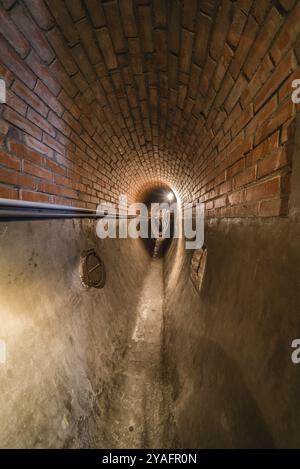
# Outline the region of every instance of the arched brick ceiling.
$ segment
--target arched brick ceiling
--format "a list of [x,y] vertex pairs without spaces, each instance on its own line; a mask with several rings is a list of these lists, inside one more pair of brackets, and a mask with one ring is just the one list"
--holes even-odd
[[[0,72],[6,79],[8,86],[8,102],[3,111],[5,143],[10,153],[19,158],[22,152],[19,145],[30,147],[29,158],[32,150],[48,158],[42,165],[45,171],[55,171],[50,182],[36,181],[36,187],[25,191],[23,182],[19,184],[24,199],[34,190],[45,194],[51,202],[67,199],[92,207],[100,198],[115,200],[121,192],[133,198],[153,184],[168,184],[186,200],[211,200],[237,189],[224,173],[222,162],[238,149],[242,157],[269,136],[267,129],[260,139],[255,133],[264,122],[260,109],[266,100],[271,108],[266,116],[268,120],[275,108],[269,95],[259,97],[259,91],[285,56],[288,72],[282,82],[296,69],[297,61],[292,46],[298,34],[300,13],[299,3],[292,0],[269,1],[263,0],[119,0],[109,1],[87,0],[1,0],[1,34],[0,43],[3,66]],[[280,125],[292,118],[296,109],[286,109],[287,118]],[[224,205],[220,198],[220,203],[211,204],[217,210]],[[54,191],[56,187],[69,187],[69,191]],[[43,173],[32,176],[43,179]],[[59,165],[66,170],[59,173]]]

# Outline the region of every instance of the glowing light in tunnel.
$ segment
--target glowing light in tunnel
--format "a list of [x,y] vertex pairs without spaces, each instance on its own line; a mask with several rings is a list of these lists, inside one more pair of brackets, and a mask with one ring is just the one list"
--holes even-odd
[[172,201],[174,198],[174,194],[171,192],[170,191],[167,195],[167,199],[170,201]]

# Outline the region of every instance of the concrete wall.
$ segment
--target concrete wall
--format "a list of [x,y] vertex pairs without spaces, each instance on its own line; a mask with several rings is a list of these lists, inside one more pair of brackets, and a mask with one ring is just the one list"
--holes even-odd
[[168,377],[174,384],[174,403],[173,412],[177,428],[178,444],[183,447],[300,447],[299,423],[300,419],[300,367],[291,362],[291,343],[294,338],[300,338],[300,263],[299,184],[300,178],[299,155],[299,116],[296,143],[290,212],[289,218],[259,220],[251,219],[230,219],[207,223],[205,237],[208,252],[207,269],[201,294],[196,293],[189,277],[191,252],[185,250],[182,242],[173,242],[165,262],[166,286],[165,311],[165,348]]
[[[109,400],[118,371],[118,365],[126,350],[126,343],[135,321],[135,309],[141,283],[148,264],[148,257],[140,242],[133,240],[100,240],[95,237],[95,222],[66,220],[4,223],[0,223],[0,339],[6,343],[7,359],[5,364],[0,364],[0,447],[36,448],[43,447],[82,447],[109,446],[106,440],[106,417]],[[81,285],[78,269],[81,250],[96,247],[107,268],[107,283],[103,290],[87,290]]]
[[196,293],[189,277],[190,253],[186,251],[177,268],[177,275],[171,274],[178,246],[174,243],[168,256],[166,264],[167,281],[166,302],[165,347],[169,376],[174,384],[174,414],[177,425],[179,445],[183,447],[242,447],[299,446],[300,396],[300,367],[291,363],[291,341],[300,336],[300,297],[299,293],[300,265],[300,229],[293,228],[285,219],[274,222],[257,223],[249,220],[241,222],[219,222],[206,228],[206,242],[208,249],[207,269],[201,296]]

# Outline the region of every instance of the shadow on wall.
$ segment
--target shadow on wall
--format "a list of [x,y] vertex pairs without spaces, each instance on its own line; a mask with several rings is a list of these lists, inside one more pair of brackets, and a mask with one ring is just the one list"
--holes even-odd
[[[173,243],[166,264],[166,301],[165,342],[166,364],[168,380],[173,383],[174,417],[176,424],[178,445],[183,448],[270,448],[274,447],[272,436],[257,403],[245,383],[239,364],[228,356],[224,349],[215,341],[210,339],[205,331],[204,315],[201,322],[199,296],[196,292],[189,277],[189,273],[193,251],[184,251],[182,240]],[[172,268],[172,260],[178,258]],[[187,344],[186,348],[181,347],[183,342]],[[197,320],[192,324],[193,319]],[[184,281],[184,286],[180,287]]]
[[299,337],[300,325],[299,311],[300,307],[299,287],[300,269],[300,254],[299,250],[300,234],[299,226],[286,219],[260,221],[250,220],[226,220],[207,224],[205,238],[208,252],[206,273],[200,296],[196,291],[190,278],[192,251],[185,251],[183,241],[173,242],[165,260],[165,341],[166,367],[169,381],[174,383],[174,417],[177,427],[178,439],[180,447],[216,448],[271,447],[299,447],[300,404],[299,400],[300,376],[299,369],[291,362],[291,343],[293,338]]
[[[201,337],[198,343],[197,354],[193,356],[193,372],[185,379],[183,386],[179,385],[180,377],[172,376],[177,385],[174,390],[174,400],[181,400],[175,416],[177,423],[179,443],[182,448],[273,448],[274,446],[273,440],[263,416],[255,400],[247,388],[238,364],[231,360],[215,342]],[[176,375],[176,367],[173,371]]]

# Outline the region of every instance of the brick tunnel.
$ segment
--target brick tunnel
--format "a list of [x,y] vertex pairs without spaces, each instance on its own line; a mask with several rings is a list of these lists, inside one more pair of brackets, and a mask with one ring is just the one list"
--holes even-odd
[[[300,67],[300,1],[290,0],[0,0],[0,8],[0,334],[0,448],[291,448],[300,446],[300,370],[292,356],[292,342],[300,336],[300,229],[299,99]],[[100,203],[112,208],[122,194],[130,204],[146,202],[171,193],[181,206],[201,204],[205,211],[205,245],[197,250],[185,249],[184,238],[174,238],[161,255],[156,256],[140,239],[100,238],[96,235],[96,213]],[[79,272],[83,254],[94,248],[106,269],[105,285],[101,289],[84,286]]]

